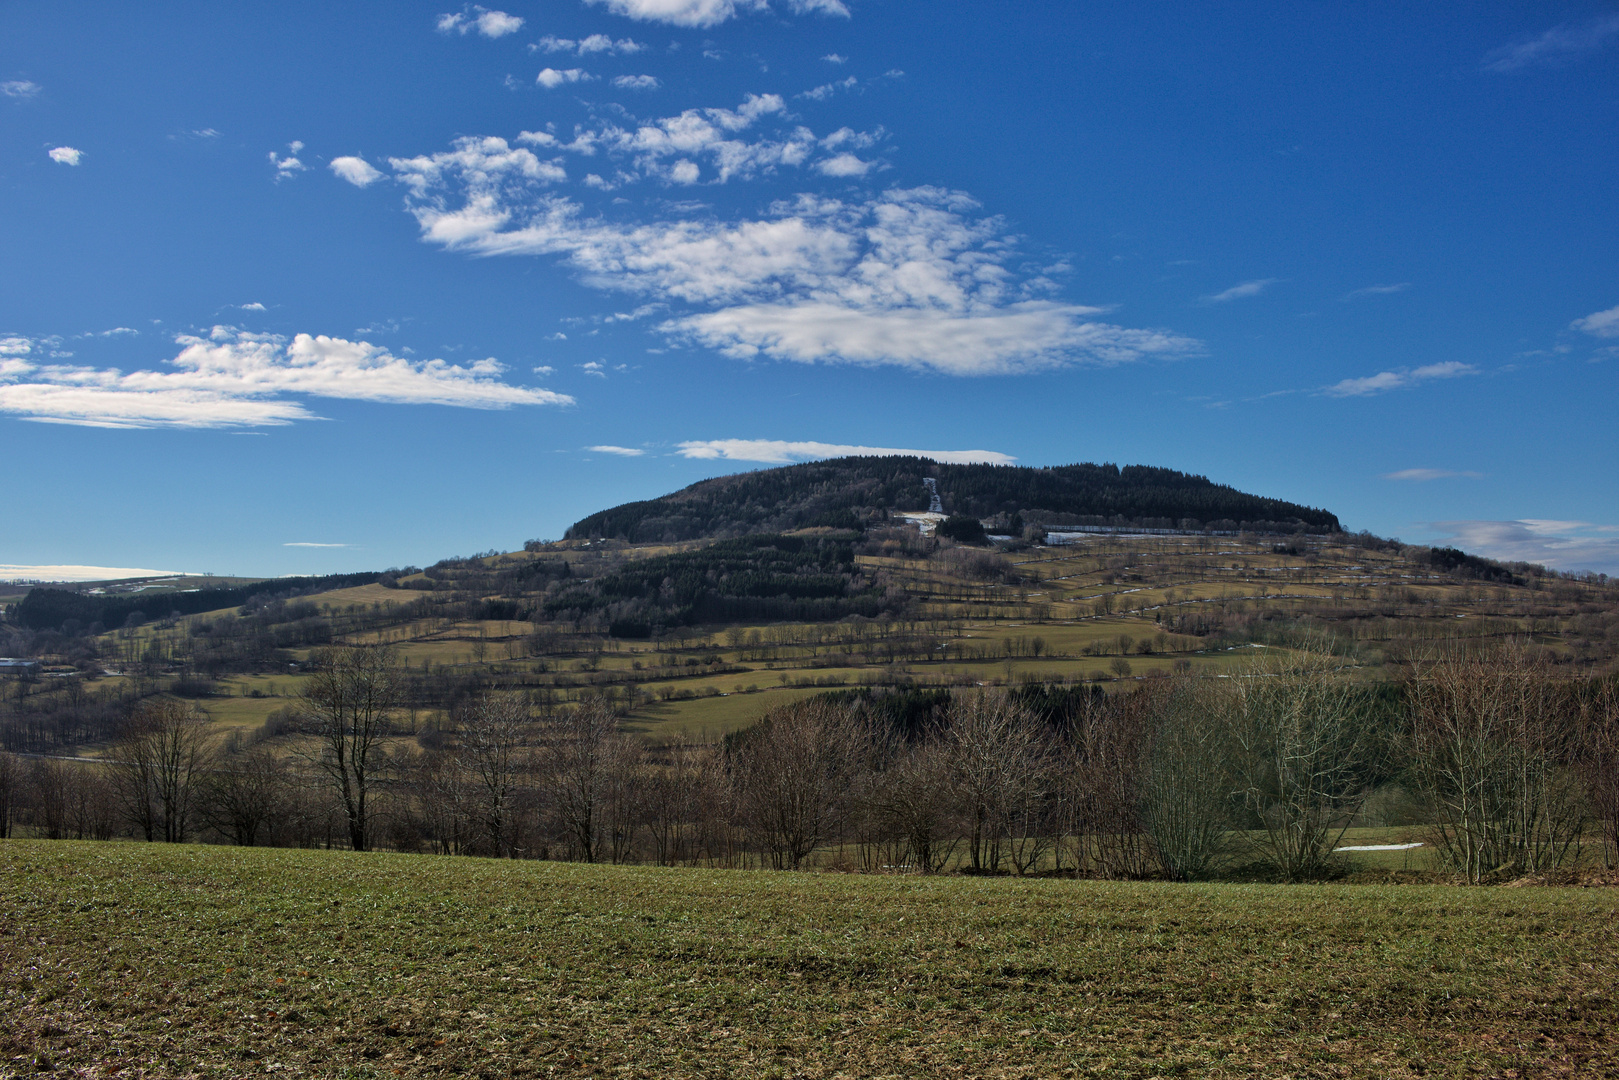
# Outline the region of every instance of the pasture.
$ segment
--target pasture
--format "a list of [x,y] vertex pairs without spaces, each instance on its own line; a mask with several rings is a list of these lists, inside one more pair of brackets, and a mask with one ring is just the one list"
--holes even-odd
[[70,1071],[77,1076],[858,1076],[1361,1077],[1594,1076],[1619,1074],[1619,941],[1612,932],[1619,896],[1614,889],[1483,889],[1431,886],[1173,884],[959,877],[869,876],[596,866],[385,854],[12,840],[0,845],[0,1072]]

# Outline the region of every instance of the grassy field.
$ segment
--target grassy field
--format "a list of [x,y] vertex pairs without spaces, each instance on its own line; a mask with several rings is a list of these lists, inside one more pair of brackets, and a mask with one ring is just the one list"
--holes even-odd
[[0,848],[0,1072],[12,1076],[49,1068],[84,1076],[703,1076],[1222,1077],[1611,1076],[1619,1074],[1619,940],[1612,932],[1619,894],[1609,889],[1179,885],[651,869],[299,851],[11,841]]

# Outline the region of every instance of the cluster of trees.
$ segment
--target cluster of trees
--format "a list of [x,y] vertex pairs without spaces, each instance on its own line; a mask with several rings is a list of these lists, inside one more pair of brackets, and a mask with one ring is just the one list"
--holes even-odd
[[637,560],[591,580],[572,579],[547,595],[543,608],[546,617],[577,622],[590,614],[605,613],[612,637],[649,638],[672,626],[738,621],[831,621],[851,615],[875,617],[885,610],[885,596],[857,565],[852,542],[834,538],[761,535],[721,541],[697,550]]
[[1472,883],[1569,866],[1594,829],[1610,866],[1619,861],[1619,693],[1612,679],[1581,682],[1557,678],[1528,652],[1514,647],[1433,657],[1402,687],[1362,687],[1347,679],[1333,654],[1307,651],[1260,663],[1232,679],[1156,678],[1134,692],[1107,696],[1090,687],[1027,686],[1008,691],[839,691],[780,707],[720,745],[650,745],[619,732],[613,709],[598,698],[568,709],[539,707],[518,692],[469,697],[420,749],[393,738],[404,678],[387,648],[342,647],[328,652],[305,694],[290,745],[278,756],[263,745],[233,753],[212,745],[201,717],[178,701],[151,702],[136,713],[103,765],[0,757],[0,829],[21,821],[43,836],[131,835],[148,840],[324,844],[498,856],[794,868],[816,865],[989,873],[1073,872],[1108,877],[1203,878],[1244,863],[1291,881],[1328,875],[1335,846],[1375,792],[1383,805],[1402,801],[1409,823],[1426,823],[1446,865]]
[[94,634],[176,615],[187,615],[261,602],[373,583],[381,576],[377,572],[317,577],[269,579],[237,587],[118,594],[92,593],[45,587],[33,588],[7,613],[20,625],[29,629]]
[[568,538],[612,538],[632,542],[655,542],[792,530],[818,525],[846,527],[883,522],[891,511],[925,511],[932,496],[923,479],[933,478],[947,512],[985,519],[1035,510],[1055,515],[1079,516],[1094,524],[1161,523],[1162,527],[1199,529],[1218,520],[1235,529],[1247,523],[1278,529],[1336,533],[1340,527],[1336,516],[1324,510],[1247,494],[1201,477],[1156,467],[1083,464],[1046,468],[943,464],[915,457],[853,457],[776,468],[707,480],[661,498],[622,505],[587,517],[570,528]]

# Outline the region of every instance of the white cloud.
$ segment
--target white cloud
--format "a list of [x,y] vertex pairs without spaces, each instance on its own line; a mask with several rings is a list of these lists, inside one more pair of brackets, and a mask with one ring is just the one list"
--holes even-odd
[[382,178],[383,174],[361,157],[357,156],[343,156],[333,159],[329,164],[330,170],[337,176],[355,186],[363,188]]
[[80,165],[84,151],[68,146],[60,146],[48,150],[48,157],[55,162],[72,166]]
[[539,365],[532,368],[534,373],[543,377],[553,375],[555,370],[554,367],[547,365]]
[[851,76],[845,79],[821,85],[797,95],[797,97],[819,101],[828,99],[841,90],[850,90],[859,84],[856,77]]
[[537,76],[536,83],[548,89],[552,89],[558,86],[583,81],[589,81],[592,77],[582,69],[577,68],[562,70],[546,67]]
[[616,77],[611,81],[614,86],[621,89],[640,90],[655,90],[661,85],[658,79],[654,76],[642,74],[642,75],[629,75]]
[[644,456],[645,451],[641,449],[607,445],[597,445],[584,448],[588,451],[630,457]]
[[27,355],[33,350],[34,341],[26,337],[15,335],[9,336],[0,336],[0,355],[6,356]]
[[1603,338],[1619,337],[1619,306],[1595,313],[1574,321],[1571,325],[1573,329],[1577,329],[1596,337]]
[[841,0],[787,0],[789,9],[795,14],[817,14],[850,18],[850,12]]
[[0,581],[36,581],[59,582],[110,581],[140,578],[189,576],[182,571],[66,564],[37,565],[0,564]]
[[597,33],[578,40],[566,39],[548,35],[530,46],[530,51],[551,53],[572,52],[580,56],[599,53],[630,55],[643,51],[647,46],[628,38],[614,40],[606,35]]
[[0,94],[17,99],[29,99],[39,94],[43,90],[40,85],[29,80],[8,80],[0,83]]
[[816,170],[827,176],[840,177],[864,176],[872,167],[874,163],[862,160],[852,153],[841,153],[831,158],[820,161],[815,166]]
[[1410,287],[1410,282],[1372,285],[1349,292],[1341,299],[1348,301],[1368,297],[1394,294],[1404,291]]
[[1477,368],[1472,365],[1456,361],[1450,361],[1416,368],[1382,372],[1373,376],[1346,379],[1322,390],[1325,395],[1336,397],[1367,396],[1397,389],[1408,388],[1427,381],[1475,375],[1479,373]]
[[1481,478],[1483,474],[1478,472],[1428,468],[1411,468],[1383,474],[1382,479],[1397,481],[1423,482],[1453,478]]
[[275,168],[277,181],[292,178],[307,168],[296,155],[304,148],[304,143],[296,140],[288,144],[290,153],[284,157],[278,156],[276,152],[271,151],[268,156],[270,161]]
[[504,139],[493,137],[466,137],[455,140],[451,152],[405,159],[389,158],[389,164],[416,197],[427,200],[429,191],[450,178],[491,197],[497,194],[513,198],[521,197],[521,189],[539,184],[552,183],[566,179],[565,169],[554,161],[543,161],[528,149],[512,149]]
[[585,374],[605,379],[606,377],[606,368],[603,362],[593,361],[578,365]]
[[1506,73],[1537,65],[1553,64],[1600,49],[1619,36],[1619,14],[1610,13],[1582,23],[1564,23],[1535,37],[1525,39],[1491,51],[1483,59],[1482,65],[1485,70],[1497,73]]
[[676,448],[683,457],[694,459],[717,459],[779,464],[848,456],[906,456],[927,458],[943,463],[961,464],[984,463],[1003,465],[1013,464],[1017,458],[1003,453],[983,450],[929,450],[903,449],[837,444],[766,440],[723,439],[680,442]]
[[1619,538],[1613,535],[1618,529],[1612,526],[1596,526],[1585,522],[1536,519],[1520,519],[1509,521],[1466,520],[1433,522],[1432,526],[1446,534],[1442,541],[1493,559],[1534,563],[1561,570],[1596,572],[1619,576]]
[[[686,27],[710,27],[722,23],[735,16],[739,5],[737,0],[586,0],[587,3],[604,4],[612,13],[638,20],[659,22]],[[766,6],[759,0],[741,0],[741,6],[758,8]]]
[[435,25],[441,33],[456,33],[463,36],[475,30],[484,37],[493,39],[517,32],[524,24],[524,19],[501,11],[487,9],[473,4],[457,14],[442,14]]
[[[769,11],[767,0],[586,0],[587,3],[602,4],[611,12],[637,20],[659,22],[678,26],[704,28],[719,25],[745,10]],[[786,0],[786,6],[793,13],[848,17],[850,13],[842,0]]]
[[513,386],[498,379],[505,368],[492,358],[455,366],[442,360],[410,361],[365,342],[299,334],[289,342],[280,336],[251,334],[229,327],[215,327],[207,337],[179,335],[180,352],[170,363],[174,370],[134,372],[21,362],[0,368],[0,411],[36,421],[118,428],[169,427],[212,428],[275,425],[316,418],[301,402],[285,400],[284,394],[406,404],[433,404],[490,409],[521,405],[572,404],[573,398],[545,390]]
[[281,546],[299,548],[347,548],[353,545],[342,543],[303,542],[286,542]]
[[93,336],[107,338],[129,336],[138,336],[139,331],[133,328],[119,326],[105,331],[95,332]]
[[267,310],[266,306],[260,302],[250,302],[236,306],[241,310],[250,311],[263,312]]
[[[1075,362],[1112,364],[1153,356],[1196,352],[1197,343],[1164,331],[1130,329],[1091,320],[1101,309],[1041,300],[1006,267],[1015,254],[998,219],[973,216],[977,205],[964,195],[931,188],[900,190],[852,203],[806,195],[774,205],[770,217],[731,223],[685,219],[632,225],[585,217],[579,204],[562,197],[513,188],[500,174],[447,162],[434,170],[418,169],[406,178],[416,196],[412,208],[426,240],[453,250],[485,255],[557,255],[572,264],[586,283],[601,289],[654,295],[709,309],[671,319],[659,329],[733,356],[898,365],[958,374],[1009,373]],[[460,207],[452,207],[445,199],[451,186],[464,192]]]
[[1221,292],[1203,297],[1202,301],[1206,303],[1224,303],[1232,300],[1256,296],[1262,293],[1271,285],[1276,283],[1282,279],[1268,278],[1247,281],[1231,287]]
[[840,65],[847,62],[848,58],[836,53],[831,53],[823,56],[821,59],[826,62]]

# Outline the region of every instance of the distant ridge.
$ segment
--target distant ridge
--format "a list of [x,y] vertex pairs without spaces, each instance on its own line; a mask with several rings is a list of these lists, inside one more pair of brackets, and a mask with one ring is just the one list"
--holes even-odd
[[706,480],[659,498],[625,504],[587,516],[567,530],[569,539],[606,538],[634,542],[663,542],[780,532],[818,526],[861,528],[886,521],[890,513],[927,511],[932,493],[923,481],[933,478],[945,513],[986,519],[1018,514],[1026,521],[1054,528],[1108,526],[1197,530],[1203,529],[1327,533],[1342,531],[1337,517],[1326,510],[1249,494],[1199,476],[1158,467],[1081,464],[1040,468],[978,464],[945,464],[918,457],[849,457],[735,474]]

